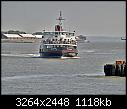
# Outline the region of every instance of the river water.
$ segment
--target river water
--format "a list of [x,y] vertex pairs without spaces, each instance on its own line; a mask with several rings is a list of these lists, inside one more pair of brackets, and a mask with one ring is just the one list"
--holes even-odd
[[31,95],[44,94],[46,95],[51,94],[56,95],[60,94],[62,95],[67,94],[71,95],[74,94],[83,94],[98,95],[96,94],[103,95],[107,94],[110,95],[125,95],[126,93],[126,78],[124,77],[118,77],[114,76],[106,77],[104,74],[104,69],[103,69],[105,64],[109,63],[113,64],[116,60],[121,59],[125,60],[126,47],[125,46],[125,40],[120,40],[120,37],[89,37],[90,43],[79,43],[78,46],[78,50],[79,54],[77,55],[81,58],[75,59],[52,59],[40,58],[38,53],[39,49],[39,44],[41,43],[2,43],[1,46],[1,82],[1,93],[5,95],[5,94],[14,95],[18,94],[25,95]]

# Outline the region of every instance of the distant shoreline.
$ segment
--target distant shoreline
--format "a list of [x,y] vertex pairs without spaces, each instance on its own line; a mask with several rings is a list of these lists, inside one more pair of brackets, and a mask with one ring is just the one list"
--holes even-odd
[[1,39],[1,42],[4,43],[33,43],[41,41],[41,39]]

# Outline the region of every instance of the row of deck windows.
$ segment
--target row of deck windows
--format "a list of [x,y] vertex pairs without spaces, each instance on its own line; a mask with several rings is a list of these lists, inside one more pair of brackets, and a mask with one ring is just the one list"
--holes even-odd
[[65,41],[59,40],[51,40],[53,41],[49,40],[44,40],[43,43],[46,44],[77,44],[77,41],[71,40],[63,40]]
[[61,32],[44,32],[43,35],[59,35],[60,34],[65,35],[69,35],[74,36],[74,33]]

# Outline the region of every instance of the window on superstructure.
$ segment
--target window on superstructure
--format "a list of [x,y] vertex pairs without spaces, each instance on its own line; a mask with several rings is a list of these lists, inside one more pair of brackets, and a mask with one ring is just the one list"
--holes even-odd
[[62,35],[64,35],[66,34],[62,32]]
[[74,33],[69,33],[69,35],[74,36]]
[[58,32],[55,32],[55,35],[58,35]]

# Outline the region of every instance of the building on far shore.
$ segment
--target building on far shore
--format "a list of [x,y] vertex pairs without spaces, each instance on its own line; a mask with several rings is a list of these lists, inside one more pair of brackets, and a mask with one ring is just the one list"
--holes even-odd
[[36,37],[34,35],[30,34],[17,34],[20,36],[24,39],[36,39]]
[[5,34],[1,33],[2,38],[1,36],[2,42],[30,42],[28,43],[32,42],[30,43],[34,42],[37,42],[41,40],[40,36],[39,39],[37,36],[30,34]]
[[30,34],[23,32],[25,33],[21,32],[22,33],[18,32],[13,33],[15,32],[1,32],[1,36],[3,36],[0,38],[5,39],[21,39],[19,38],[28,39],[42,39],[43,37],[43,33],[41,32],[36,32],[32,34]]
[[36,32],[32,34],[31,33],[27,33],[23,31],[17,31],[19,30],[13,31],[15,30],[11,30],[7,31],[3,31],[1,32],[1,36],[2,42],[35,42],[40,41],[43,37],[43,32]]
[[13,39],[11,40],[16,39],[21,39],[22,37],[20,35],[16,34],[1,34],[5,37],[2,37],[2,39],[11,39],[9,40]]
[[2,33],[1,34],[1,39],[7,39],[8,37]]
[[39,39],[43,38],[43,32],[36,32],[31,35],[33,35],[37,38]]

